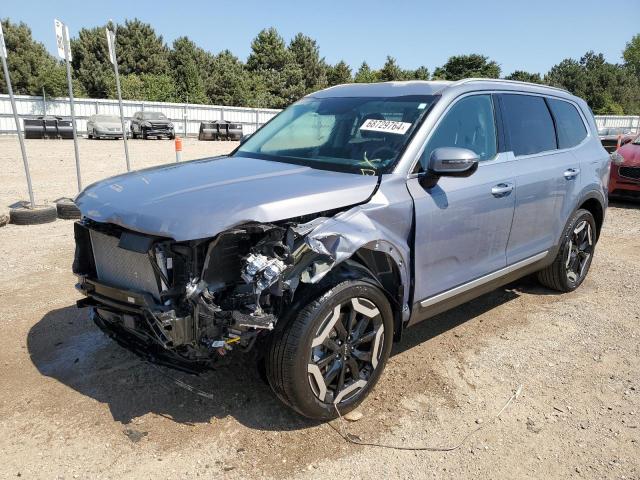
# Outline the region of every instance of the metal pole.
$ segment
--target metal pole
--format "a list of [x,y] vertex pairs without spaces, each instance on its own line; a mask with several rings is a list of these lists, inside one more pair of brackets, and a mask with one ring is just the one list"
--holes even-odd
[[20,125],[20,121],[17,113],[17,109],[11,83],[6,59],[4,55],[0,55],[2,62],[3,70],[12,107],[18,137],[25,170],[31,207],[31,208],[35,208],[35,203],[31,179],[28,161],[23,137]]
[[46,97],[46,95],[44,87],[42,88],[43,100],[43,116],[46,116],[47,114]]
[[113,51],[113,62],[115,75],[117,94],[118,95],[119,107],[125,152],[127,171],[131,171],[128,147],[127,138],[127,132],[126,132],[121,93],[118,66],[116,49],[115,42],[115,34],[111,32],[108,39],[111,44]]
[[184,136],[186,139],[187,135],[187,112],[188,96],[188,92],[186,95],[186,102],[184,105],[184,119],[183,117],[184,125]]
[[69,40],[67,36],[67,30],[66,26],[62,30],[63,35],[65,59],[67,75],[71,114],[74,145],[75,157],[77,176],[77,183],[79,193],[82,189],[82,184],[80,166],[80,159],[78,145],[75,111],[75,106],[73,92],[71,71],[69,57],[70,54],[69,49]]

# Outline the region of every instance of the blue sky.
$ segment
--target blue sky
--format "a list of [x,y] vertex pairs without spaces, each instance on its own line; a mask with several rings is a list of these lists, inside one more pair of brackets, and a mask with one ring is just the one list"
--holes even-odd
[[29,24],[36,39],[43,42],[50,51],[54,51],[53,17],[58,17],[69,25],[73,37],[80,28],[102,25],[110,18],[118,22],[136,17],[151,24],[169,43],[178,36],[187,35],[199,45],[214,52],[227,48],[243,59],[249,54],[251,41],[261,28],[275,26],[287,40],[300,31],[317,39],[323,56],[332,64],[343,58],[355,69],[363,59],[376,68],[381,66],[387,54],[393,55],[404,68],[428,67],[431,72],[451,55],[465,53],[479,53],[489,56],[500,64],[505,75],[517,69],[543,73],[566,57],[578,58],[589,50],[603,53],[610,62],[619,62],[624,45],[635,34],[640,33],[640,0],[600,0],[470,1],[348,1],[267,1],[245,0],[165,2],[161,0],[63,1],[5,1],[0,9],[0,16]]

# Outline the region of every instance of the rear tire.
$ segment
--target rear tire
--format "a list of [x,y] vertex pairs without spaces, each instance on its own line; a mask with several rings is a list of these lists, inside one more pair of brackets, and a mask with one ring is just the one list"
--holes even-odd
[[266,374],[272,389],[283,402],[302,415],[315,420],[326,420],[337,417],[335,403],[342,414],[357,407],[374,387],[384,368],[391,350],[393,335],[393,314],[386,296],[379,288],[368,282],[360,280],[348,280],[338,284],[309,302],[290,319],[283,319],[278,323],[266,356]]
[[538,279],[541,284],[551,289],[563,292],[570,292],[579,287],[586,277],[590,267],[596,243],[596,224],[593,216],[588,210],[580,209],[573,214],[565,229],[561,241],[561,245],[556,257],[551,265],[538,272]]

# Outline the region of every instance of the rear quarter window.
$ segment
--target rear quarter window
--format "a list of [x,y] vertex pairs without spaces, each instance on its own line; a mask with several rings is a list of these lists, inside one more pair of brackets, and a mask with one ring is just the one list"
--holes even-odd
[[570,148],[575,146],[582,142],[587,137],[587,131],[580,115],[575,106],[568,102],[555,99],[546,99],[554,117],[558,136],[558,144],[559,148]]
[[511,149],[516,156],[536,154],[542,152],[557,149],[556,136],[553,120],[551,114],[543,97],[520,94],[503,94],[501,98],[507,135]]

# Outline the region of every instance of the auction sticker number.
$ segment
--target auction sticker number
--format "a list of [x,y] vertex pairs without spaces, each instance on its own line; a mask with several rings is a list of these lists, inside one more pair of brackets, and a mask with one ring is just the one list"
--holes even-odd
[[361,125],[360,130],[373,131],[398,134],[402,135],[406,133],[411,126],[411,123],[386,120],[368,119]]

